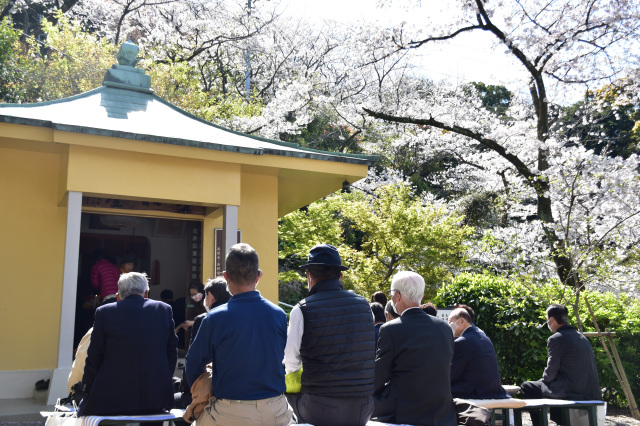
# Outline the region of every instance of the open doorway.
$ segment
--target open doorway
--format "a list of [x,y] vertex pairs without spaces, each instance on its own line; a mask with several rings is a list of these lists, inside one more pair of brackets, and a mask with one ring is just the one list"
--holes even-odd
[[[96,253],[101,252],[113,263],[119,267],[123,261],[133,261],[133,271],[144,272],[149,276],[150,286],[149,298],[159,300],[162,292],[171,292],[176,303],[172,304],[176,321],[184,321],[186,313],[189,283],[201,280],[202,270],[202,227],[200,221],[89,213],[82,213],[81,226],[78,280],[74,338],[74,351],[82,337],[92,327],[95,309],[102,303],[90,281],[91,270],[95,262]],[[179,333],[180,347],[184,348],[189,335],[183,331]]]

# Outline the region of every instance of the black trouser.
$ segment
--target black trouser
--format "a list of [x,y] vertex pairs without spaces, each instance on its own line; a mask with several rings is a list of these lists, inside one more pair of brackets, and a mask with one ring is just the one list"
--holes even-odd
[[308,423],[317,426],[364,426],[370,418],[373,411],[374,404],[372,396],[354,397],[330,397],[318,395],[304,394],[286,394],[289,403],[294,411],[298,423]]
[[[545,397],[542,394],[542,387],[543,383],[540,381],[529,381],[525,382],[521,385],[522,399],[541,399]],[[529,411],[531,418],[533,426],[540,425],[541,418],[540,417],[541,413],[537,410]],[[555,408],[550,408],[549,412],[551,420],[557,423],[559,422],[561,417],[561,413],[559,409]]]

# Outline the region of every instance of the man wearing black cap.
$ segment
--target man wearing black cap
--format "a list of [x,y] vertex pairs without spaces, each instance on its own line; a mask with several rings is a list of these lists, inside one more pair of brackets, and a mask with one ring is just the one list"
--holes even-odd
[[305,268],[310,290],[309,296],[297,304],[291,312],[285,355],[285,366],[288,373],[294,373],[302,368],[301,393],[286,395],[300,423],[309,423],[316,426],[365,425],[372,413],[375,369],[375,335],[372,316],[369,304],[364,298],[343,289],[341,273],[349,267],[342,265],[338,250],[333,245],[321,244],[312,248]]

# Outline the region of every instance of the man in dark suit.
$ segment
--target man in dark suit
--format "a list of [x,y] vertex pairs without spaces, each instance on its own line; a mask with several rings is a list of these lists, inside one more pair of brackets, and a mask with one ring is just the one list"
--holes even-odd
[[[547,341],[548,355],[548,361],[541,380],[524,382],[521,386],[523,398],[530,399],[550,398],[555,399],[582,400],[601,400],[602,398],[595,359],[592,347],[588,340],[573,327],[568,324],[568,310],[564,305],[554,304],[547,309],[547,325],[554,334]],[[551,409],[551,420],[555,419],[558,415]]]
[[449,324],[453,331],[455,339],[454,344],[454,352],[451,367],[451,391],[454,398],[490,399],[509,398],[502,385],[496,354],[493,344],[487,336],[474,327],[471,317],[465,309],[457,308],[449,316]]
[[177,358],[177,338],[174,331],[171,307],[165,303],[147,299],[149,288],[146,274],[134,272],[122,274],[118,282],[117,302],[105,305],[97,309],[83,376],[83,386],[87,395],[82,401],[78,411],[78,415],[114,415],[153,414],[162,412],[173,407],[172,378]]
[[547,341],[548,355],[548,361],[541,380],[522,383],[521,389],[525,398],[548,398],[582,400],[602,400],[595,359],[592,347],[588,340],[573,327],[568,324],[568,310],[564,305],[553,304],[547,310],[547,325],[554,334]]
[[419,306],[424,293],[425,284],[421,276],[415,273],[406,271],[396,274],[393,278],[390,292],[392,304],[400,317],[384,324],[380,330],[375,366],[374,418],[383,422],[435,426],[452,426],[456,424],[456,415],[451,394],[450,379],[450,365],[453,353],[453,335],[447,323],[423,312]]

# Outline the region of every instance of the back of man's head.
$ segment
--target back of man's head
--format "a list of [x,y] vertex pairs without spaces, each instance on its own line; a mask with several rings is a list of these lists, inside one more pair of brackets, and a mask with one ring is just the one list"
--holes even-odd
[[398,318],[400,315],[395,311],[393,307],[393,303],[390,301],[386,304],[385,309],[385,313],[391,317],[393,319]]
[[147,275],[144,273],[134,272],[130,272],[121,275],[118,282],[118,294],[121,300],[133,294],[140,295],[144,295],[149,290],[148,279]]
[[232,297],[228,290],[226,280],[221,276],[212,279],[208,280],[204,287],[205,294],[212,294],[216,301],[216,302],[225,303]]
[[470,318],[470,323],[474,323],[475,321],[475,313],[472,308],[465,304],[458,304],[454,307],[457,308],[461,308],[465,310],[468,314]]
[[467,322],[468,326],[472,324],[472,320],[470,315],[469,315],[468,311],[463,308],[457,308],[453,310],[449,316],[449,320],[452,321],[456,321],[460,319],[462,319]]
[[424,296],[425,284],[424,279],[417,273],[409,271],[402,271],[396,274],[395,274],[392,280],[391,288],[400,292],[400,294],[414,305],[420,305],[421,301]]
[[306,270],[309,274],[316,283],[327,280],[336,280],[341,278],[342,271],[339,267],[322,265],[309,265]]
[[164,302],[173,301],[173,294],[172,290],[168,289],[164,289],[160,294],[160,300]]
[[438,310],[436,306],[431,302],[427,302],[427,303],[420,306],[421,309],[426,313],[436,318]]
[[225,272],[230,282],[236,285],[243,286],[255,285],[260,274],[258,254],[251,246],[245,243],[240,243],[232,246],[227,254],[225,261]]
[[558,304],[552,304],[547,308],[546,312],[548,317],[554,318],[558,325],[565,325],[569,323],[568,316],[568,310],[565,306]]

